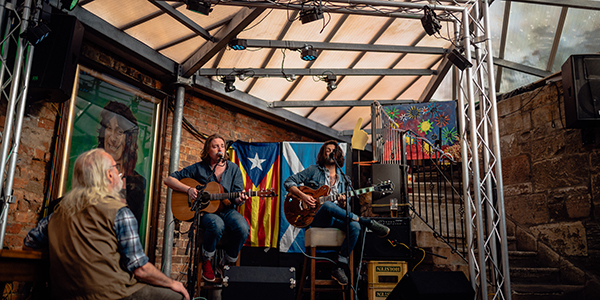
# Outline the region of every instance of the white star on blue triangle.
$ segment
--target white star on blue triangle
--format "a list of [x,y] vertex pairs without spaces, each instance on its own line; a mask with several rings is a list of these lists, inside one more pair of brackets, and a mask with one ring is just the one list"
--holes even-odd
[[259,168],[262,172],[262,163],[267,160],[265,159],[260,159],[257,152],[256,154],[255,152],[255,157],[253,158],[248,158],[249,161],[252,162],[252,165],[250,169],[251,170],[255,168]]

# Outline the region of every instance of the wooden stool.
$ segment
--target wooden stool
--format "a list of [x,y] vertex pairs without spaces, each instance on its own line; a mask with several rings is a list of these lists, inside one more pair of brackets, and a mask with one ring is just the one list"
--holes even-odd
[[[316,260],[305,256],[303,269],[298,289],[297,300],[301,300],[304,291],[310,291],[310,299],[314,300],[316,292],[325,292],[338,291],[343,293],[343,298],[346,299],[346,287],[340,285],[337,281],[330,279],[331,280],[316,279]],[[334,228],[311,228],[305,231],[305,245],[307,252],[311,257],[315,257],[318,248],[324,248],[341,247],[345,237],[345,233],[338,229]],[[349,267],[350,271],[349,278],[349,284],[353,285],[353,256],[351,253],[349,261]],[[310,268],[310,273],[308,278],[309,282],[309,286],[305,287],[306,276]],[[351,287],[349,290],[349,300],[354,296]],[[310,265],[308,261],[310,258]]]

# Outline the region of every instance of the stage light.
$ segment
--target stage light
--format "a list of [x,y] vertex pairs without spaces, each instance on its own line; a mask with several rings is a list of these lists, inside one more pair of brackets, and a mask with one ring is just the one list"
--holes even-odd
[[337,88],[336,82],[337,78],[336,75],[330,74],[328,74],[324,79],[327,83],[327,90],[331,92]]
[[318,54],[316,50],[311,46],[306,45],[301,51],[301,59],[307,61],[311,61],[315,60],[318,56]]
[[447,57],[455,66],[464,71],[467,67],[472,67],[472,63],[467,60],[457,49],[453,49],[452,51],[447,54]]
[[229,45],[232,49],[237,50],[245,50],[247,47],[247,40],[243,39],[232,39],[229,43]]
[[225,84],[225,92],[231,92],[236,90],[236,87],[234,86],[235,80],[235,75],[227,75],[222,77],[222,80]]
[[51,31],[49,27],[43,23],[39,23],[39,24],[32,28],[28,28],[24,35],[27,40],[33,45],[35,46],[36,45],[49,35]]
[[323,13],[321,8],[319,7],[314,7],[306,10],[302,10],[299,17],[300,19],[302,24],[304,24],[321,19],[323,19]]
[[67,9],[68,11],[72,11],[77,5],[79,1],[80,0],[62,0],[60,1],[62,9]]
[[187,0],[186,5],[187,3],[187,9],[201,14],[206,15],[208,16],[211,11],[212,11],[211,6],[211,4],[210,0]]
[[421,19],[421,22],[424,29],[428,35],[432,35],[438,32],[441,28],[442,27],[435,13],[429,6],[425,6],[424,9],[424,15]]

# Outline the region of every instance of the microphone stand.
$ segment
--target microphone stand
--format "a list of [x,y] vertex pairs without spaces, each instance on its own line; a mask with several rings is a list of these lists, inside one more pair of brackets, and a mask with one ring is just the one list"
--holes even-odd
[[[346,192],[351,191],[352,197],[346,197],[346,237],[347,235],[346,241],[346,245],[348,249],[348,256],[346,256],[348,266],[350,266],[350,253],[354,250],[349,248],[350,223],[351,222],[350,217],[350,201],[354,194],[354,190],[352,184],[347,177],[343,171],[341,166],[340,166],[335,158],[335,154],[336,150],[335,150],[329,155],[331,155],[337,170],[339,169],[341,176],[344,180],[343,184],[346,184],[347,190]],[[347,288],[352,288],[350,283],[349,285],[348,283]],[[352,281],[352,278],[349,280]]]

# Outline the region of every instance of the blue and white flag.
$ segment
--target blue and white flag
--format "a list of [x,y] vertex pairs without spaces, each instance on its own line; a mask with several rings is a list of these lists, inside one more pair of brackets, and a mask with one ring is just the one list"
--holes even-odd
[[[303,170],[307,167],[316,163],[318,153],[323,143],[301,142],[282,142],[282,149],[281,186],[281,199],[280,203],[283,203],[287,194],[283,186],[283,182],[290,176]],[[284,217],[280,217],[280,252],[297,253],[305,251],[304,242],[304,229],[293,227]],[[346,143],[339,143],[345,158],[346,150]],[[280,216],[284,216],[283,205],[280,205]]]

